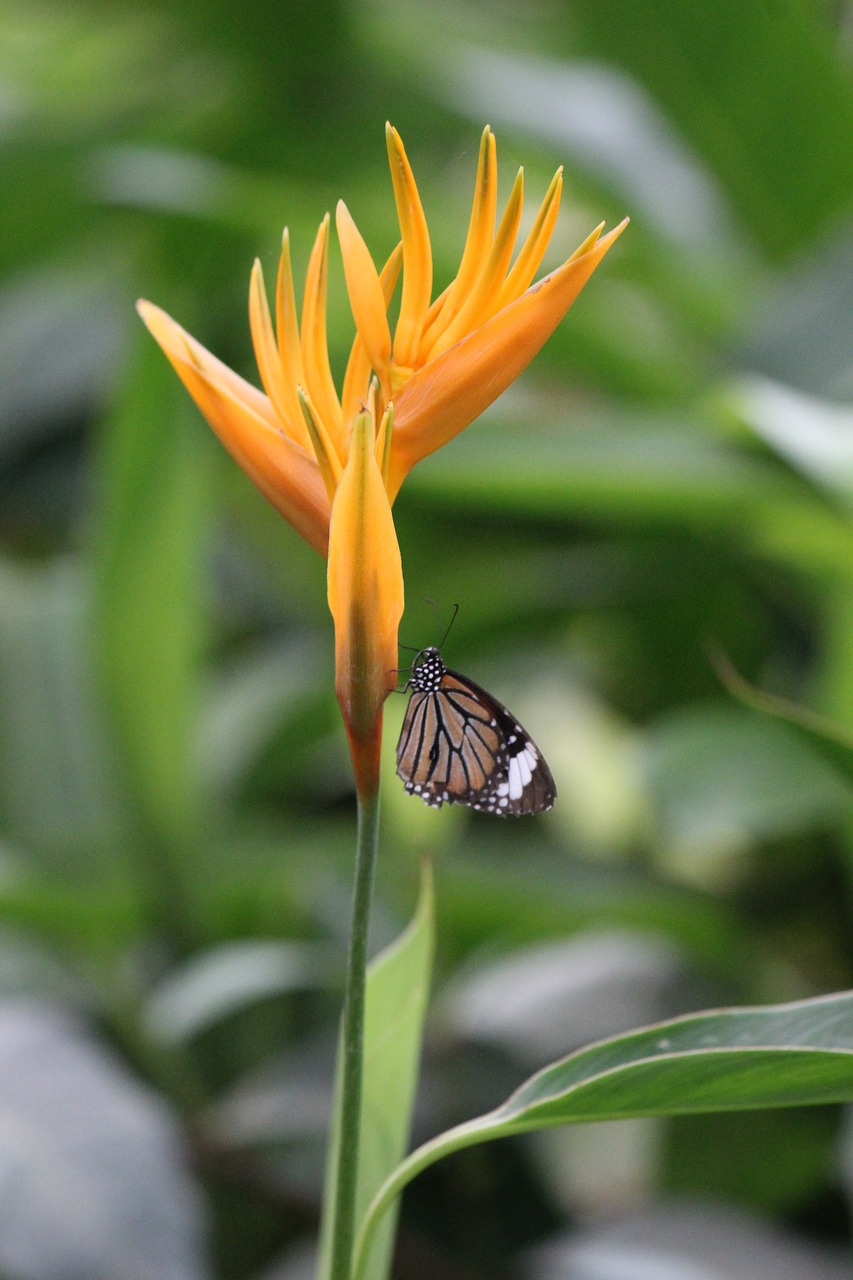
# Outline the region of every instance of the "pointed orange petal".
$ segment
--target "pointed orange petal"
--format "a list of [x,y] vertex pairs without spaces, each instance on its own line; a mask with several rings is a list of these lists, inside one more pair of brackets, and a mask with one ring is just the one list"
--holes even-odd
[[279,354],[284,380],[292,387],[303,384],[305,380],[302,364],[302,358],[289,241],[289,231],[285,227],[282,237],[282,245],[276,287],[276,323]]
[[256,259],[252,270],[249,300],[250,329],[258,367],[262,382],[280,420],[280,425],[290,437],[308,451],[310,446],[296,395],[295,386],[285,382],[278,349],[274,336],[260,260]]
[[518,297],[528,288],[538,269],[551,238],[559,211],[562,189],[562,167],[560,167],[552,180],[530,232],[498,295],[495,310],[499,310]]
[[519,170],[503,216],[484,266],[454,319],[436,339],[428,357],[431,361],[459,341],[465,334],[480,326],[494,311],[494,304],[507,272],[520,222],[523,200],[523,170]]
[[[602,221],[588,236],[582,244],[573,252],[568,261],[575,261],[581,257],[596,245],[606,223]],[[627,225],[628,219],[625,219],[620,227]]]
[[430,334],[434,336],[435,328],[448,302],[455,280],[445,288],[432,302],[427,312],[422,339],[423,344],[428,345],[431,339]]
[[260,491],[311,545],[325,555],[327,550],[330,505],[316,462],[282,432],[269,400],[210,353],[158,307],[141,299],[137,306],[139,314],[163,350],[217,436]]
[[[367,393],[372,367],[362,337],[357,334],[352,347],[345,374],[342,397],[342,415],[344,424],[350,422],[363,403]],[[392,298],[402,264],[402,244],[398,243],[379,274],[386,310]],[[386,384],[383,388],[386,400],[390,395],[390,387]]]
[[376,435],[377,413],[376,413],[379,388],[378,381],[374,375],[370,380],[366,401],[365,408],[370,416],[371,420],[374,425],[374,441]]
[[363,340],[372,367],[380,379],[387,381],[391,352],[391,335],[386,312],[387,307],[378,273],[365,243],[343,201],[339,201],[336,211],[336,222],[343,260],[346,283],[351,306],[357,329]]
[[361,336],[356,334],[351,350],[345,374],[342,395],[342,418],[344,423],[351,421],[358,409],[363,406],[371,376],[371,365]]
[[422,349],[428,350],[434,342],[440,327],[446,327],[466,298],[474,280],[482,269],[490,249],[494,232],[497,200],[496,138],[488,125],[481,137],[473,202],[466,243],[456,278],[430,309],[422,340]]
[[404,604],[402,568],[400,554],[386,490],[374,454],[374,425],[370,414],[365,410],[355,417],[348,459],[332,506],[328,572],[328,600],[335,624],[336,650],[336,690],[350,739],[357,775],[360,767],[356,749],[358,743],[370,740],[379,719],[384,699],[396,683],[397,635]]
[[374,450],[377,463],[384,483],[387,481],[390,459],[390,448],[393,435],[393,403],[389,403],[382,418],[376,437]]
[[627,223],[627,219],[581,256],[572,258],[536,284],[481,327],[412,376],[395,398],[395,419],[388,487],[392,502],[408,472],[415,463],[442,446],[467,426],[512,383],[544,344]]
[[425,318],[429,307],[432,287],[432,257],[428,228],[415,181],[401,140],[396,130],[387,123],[386,134],[389,159],[403,246],[404,268],[402,297],[394,341],[394,357],[398,365],[413,366],[417,355]]
[[330,500],[332,502],[342,471],[342,465],[334,444],[309,398],[302,388],[298,388],[297,392],[301,411],[307,428],[314,454]]
[[341,452],[347,443],[343,438],[341,410],[329,363],[326,320],[326,302],[328,267],[328,242],[329,218],[328,213],[319,228],[308,264],[303,301],[301,333],[301,348],[306,388],[316,409]]

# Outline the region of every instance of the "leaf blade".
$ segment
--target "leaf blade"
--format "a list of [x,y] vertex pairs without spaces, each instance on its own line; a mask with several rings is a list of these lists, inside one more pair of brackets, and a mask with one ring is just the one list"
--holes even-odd
[[718,676],[730,693],[742,703],[761,713],[783,721],[811,748],[830,763],[848,783],[853,783],[853,737],[847,728],[808,708],[760,689],[741,676],[724,652],[713,646],[708,655]]
[[599,1042],[550,1065],[534,1075],[495,1110],[443,1133],[413,1152],[385,1182],[368,1210],[358,1245],[355,1275],[360,1280],[367,1274],[361,1268],[371,1244],[372,1234],[388,1206],[415,1175],[445,1155],[478,1143],[554,1125],[632,1117],[836,1102],[853,1099],[853,992],[844,993],[777,1006],[716,1010],[678,1018]]

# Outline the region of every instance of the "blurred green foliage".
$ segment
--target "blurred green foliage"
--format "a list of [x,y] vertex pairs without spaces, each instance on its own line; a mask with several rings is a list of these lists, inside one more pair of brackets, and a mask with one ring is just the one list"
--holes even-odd
[[[216,445],[132,310],[138,294],[156,300],[224,360],[254,380],[245,304],[252,258],[274,265],[283,223],[290,226],[298,275],[323,212],[344,197],[378,261],[397,237],[381,126],[390,117],[405,139],[433,232],[437,290],[450,278],[464,242],[480,129],[497,130],[503,193],[522,162],[532,211],[560,162],[568,181],[549,266],[564,258],[599,220],[633,222],[522,383],[462,437],[411,475],[395,508],[408,590],[402,640],[427,645],[459,601],[447,657],[511,705],[547,752],[561,796],[552,816],[507,825],[469,812],[432,812],[402,794],[390,757],[404,699],[390,699],[375,944],[394,936],[412,910],[420,851],[435,853],[440,958],[418,1136],[486,1108],[547,1057],[544,1042],[479,1030],[458,990],[514,956],[533,979],[544,944],[575,943],[546,1014],[568,1049],[594,1036],[712,1003],[782,1000],[853,985],[850,782],[799,733],[733,701],[707,659],[714,642],[752,682],[853,727],[853,95],[850,5],[787,0],[723,0],[712,9],[660,0],[539,0],[533,7],[387,0],[9,3],[0,12],[0,1108],[0,1150],[22,1172],[17,1199],[0,1198],[0,1275],[294,1280],[311,1272],[300,1251],[316,1230],[350,871],[354,802],[332,688],[332,647],[322,562],[278,519]],[[719,1240],[707,1274],[780,1275],[775,1250],[795,1249],[799,1276],[846,1275],[853,1157],[840,1111],[601,1128],[458,1155],[414,1185],[402,1213],[398,1278],[576,1274],[576,1247],[615,1248],[603,1223],[654,1222],[655,1258],[688,1257],[702,1235]],[[333,366],[340,376],[353,331],[335,252],[328,314]],[[685,1228],[676,1203],[701,1194],[708,1213]],[[551,1235],[551,1253],[523,1252]]]

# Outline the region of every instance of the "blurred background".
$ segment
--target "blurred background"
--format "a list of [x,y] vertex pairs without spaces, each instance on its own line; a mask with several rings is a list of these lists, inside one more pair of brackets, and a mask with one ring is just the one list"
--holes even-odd
[[[437,291],[453,276],[465,238],[480,132],[487,121],[497,132],[502,196],[523,162],[531,219],[556,166],[566,164],[565,200],[546,268],[563,260],[600,220],[633,222],[528,374],[483,419],[409,477],[395,510],[407,581],[406,644],[435,644],[457,601],[461,605],[444,657],[505,700],[546,751],[561,794],[553,814],[507,824],[462,810],[433,811],[403,795],[391,757],[406,699],[390,699],[375,946],[395,936],[413,910],[421,851],[436,857],[440,947],[416,1138],[492,1106],[536,1067],[590,1039],[706,1005],[794,999],[852,985],[853,830],[850,785],[783,725],[736,703],[713,674],[707,647],[718,644],[749,679],[853,727],[853,9],[843,0],[720,0],[710,8],[662,0],[533,0],[527,4],[391,0],[5,1],[0,21],[0,1275],[11,1280],[302,1280],[310,1275],[349,903],[354,805],[346,751],[332,690],[333,648],[322,561],[272,512],[217,444],[132,309],[139,294],[156,301],[227,362],[256,382],[247,322],[248,271],[256,254],[271,275],[287,222],[300,284],[317,224],[343,196],[379,262],[397,240],[382,126],[388,117],[403,134],[433,232]],[[667,1280],[832,1280],[849,1275],[853,1132],[842,1108],[588,1126],[469,1150],[428,1171],[405,1196],[396,1280]],[[329,304],[333,367],[340,378],[353,329],[334,247]]]

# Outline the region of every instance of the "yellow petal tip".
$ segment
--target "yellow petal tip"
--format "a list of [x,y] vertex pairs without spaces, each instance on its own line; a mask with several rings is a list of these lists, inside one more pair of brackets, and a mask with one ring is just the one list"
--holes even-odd
[[347,206],[341,198],[337,203],[335,211],[336,217],[336,225],[340,231],[342,223],[347,226],[354,225],[354,221]]
[[625,216],[620,223],[619,223],[603,238],[608,241],[613,241],[619,237],[628,226],[630,222],[630,217]]
[[159,338],[156,330],[168,326],[178,327],[168,314],[161,307],[141,297],[135,304],[137,312],[142,320],[155,337]]

